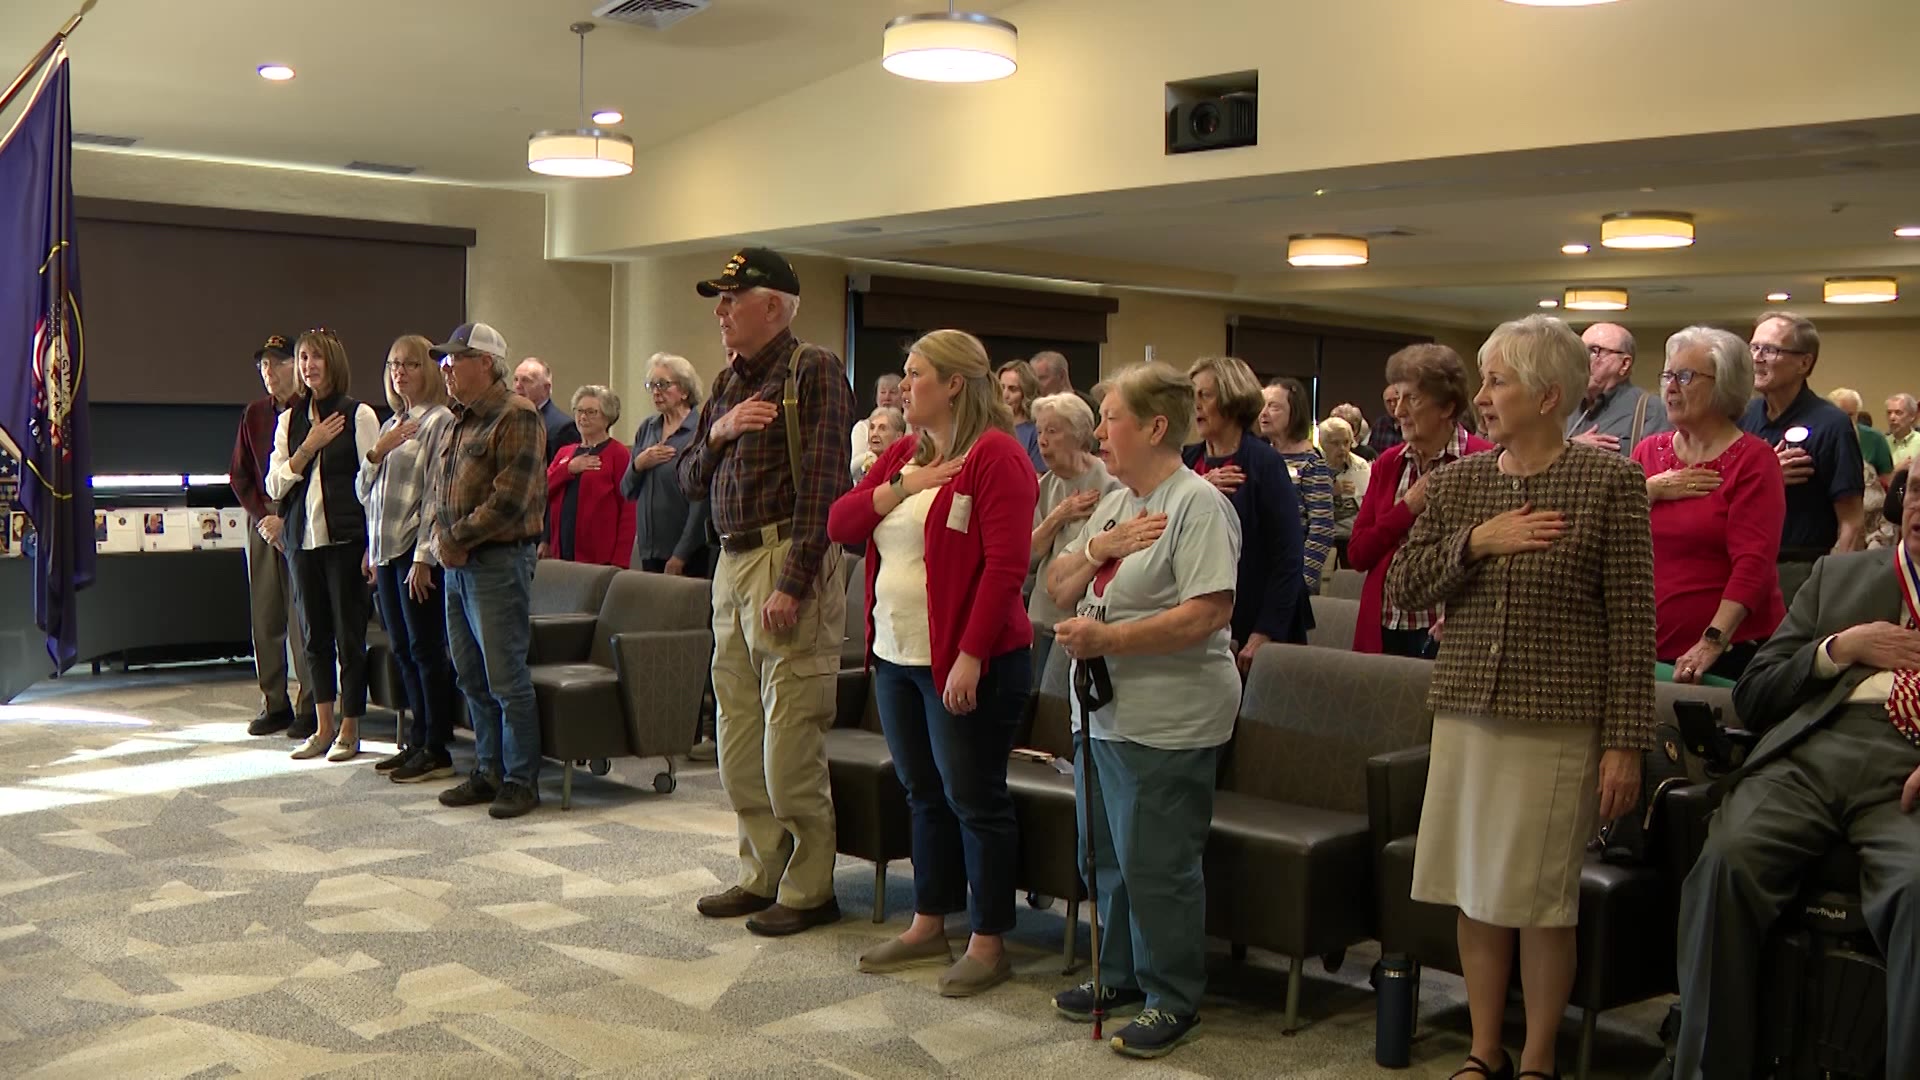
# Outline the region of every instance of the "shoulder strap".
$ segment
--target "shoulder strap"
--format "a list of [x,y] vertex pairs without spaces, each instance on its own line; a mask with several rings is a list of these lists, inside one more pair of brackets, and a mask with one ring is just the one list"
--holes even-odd
[[1643,391],[1637,403],[1634,422],[1631,434],[1631,441],[1627,448],[1629,454],[1642,438],[1649,401],[1652,395]]
[[789,361],[787,374],[784,384],[782,405],[785,422],[786,438],[791,476],[796,495],[801,491],[799,412],[798,407],[799,402],[796,369],[807,347],[803,343],[798,345]]

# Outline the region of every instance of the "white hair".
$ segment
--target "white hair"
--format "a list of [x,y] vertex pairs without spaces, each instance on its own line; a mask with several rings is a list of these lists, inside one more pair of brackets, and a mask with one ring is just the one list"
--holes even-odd
[[1891,395],[1887,400],[1888,403],[1899,402],[1904,410],[1908,412],[1920,411],[1920,404],[1912,394],[1902,392]]
[[665,352],[657,352],[649,358],[647,369],[649,373],[655,368],[663,369],[673,382],[681,388],[689,406],[697,410],[701,404],[701,389],[697,375],[689,361],[682,356]]
[[1043,413],[1051,412],[1061,419],[1081,444],[1083,449],[1092,450],[1098,445],[1093,435],[1098,423],[1084,400],[1070,391],[1038,397],[1029,407],[1029,415],[1036,424],[1042,422]]
[[1670,336],[1665,345],[1665,358],[1669,362],[1683,350],[1698,348],[1706,350],[1714,366],[1714,390],[1712,401],[1715,408],[1725,416],[1737,420],[1744,412],[1753,393],[1754,375],[1749,343],[1727,331],[1706,326],[1696,325],[1687,327]]
[[1499,356],[1529,392],[1544,397],[1549,389],[1557,388],[1560,394],[1555,419],[1563,423],[1581,401],[1589,378],[1589,355],[1583,341],[1561,320],[1547,315],[1531,315],[1499,325],[1479,350],[1477,359],[1482,371],[1490,358]]

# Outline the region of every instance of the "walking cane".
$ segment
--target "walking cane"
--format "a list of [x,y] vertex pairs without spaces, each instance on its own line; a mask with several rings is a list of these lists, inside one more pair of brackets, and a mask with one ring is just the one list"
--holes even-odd
[[[1083,871],[1089,894],[1090,947],[1092,955],[1092,1040],[1101,1041],[1105,1014],[1101,979],[1099,894],[1094,844],[1092,805],[1098,790],[1097,775],[1091,754],[1091,714],[1111,700],[1111,689],[1102,660],[1090,661],[1076,661],[1074,667],[1074,692],[1081,709],[1078,751],[1086,795],[1081,802],[1082,828],[1085,839]],[[1107,683],[1104,695],[1095,687],[1097,683]],[[1096,664],[1100,666],[1097,674],[1091,667]]]

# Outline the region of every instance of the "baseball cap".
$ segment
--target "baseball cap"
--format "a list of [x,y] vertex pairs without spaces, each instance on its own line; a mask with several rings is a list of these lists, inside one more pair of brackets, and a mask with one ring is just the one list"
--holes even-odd
[[258,364],[268,353],[285,359],[291,359],[293,355],[293,350],[288,337],[277,334],[267,336],[265,341],[254,354],[254,361]]
[[723,292],[760,287],[796,296],[800,294],[799,279],[788,262],[776,252],[766,248],[753,247],[741,249],[728,262],[719,277],[699,282],[696,287],[700,295],[713,298]]
[[479,322],[469,322],[461,325],[454,330],[448,341],[432,347],[429,351],[435,359],[466,352],[482,352],[504,359],[509,355],[504,338],[490,325]]

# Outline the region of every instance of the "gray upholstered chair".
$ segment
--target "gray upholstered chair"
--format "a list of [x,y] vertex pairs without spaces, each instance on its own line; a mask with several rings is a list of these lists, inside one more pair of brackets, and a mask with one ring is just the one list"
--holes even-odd
[[1351,650],[1358,620],[1359,601],[1322,595],[1312,598],[1311,607],[1315,622],[1314,628],[1308,631],[1307,640],[1309,645],[1332,649]]
[[[1351,569],[1338,569],[1324,579],[1319,596],[1323,598],[1334,598],[1358,601],[1362,595],[1366,575],[1362,571]],[[1315,612],[1318,617],[1318,608],[1316,604]]]
[[1210,935],[1231,941],[1237,955],[1249,946],[1271,949],[1290,958],[1284,1030],[1296,1030],[1303,967],[1309,956],[1336,957],[1349,946],[1374,936],[1373,895],[1374,863],[1367,809],[1367,763],[1375,755],[1428,742],[1432,720],[1425,701],[1432,665],[1421,661],[1305,646],[1274,645],[1259,649],[1248,676],[1235,735],[1224,767],[1205,855],[1207,926]]
[[866,666],[866,587],[864,559],[851,556],[846,562],[847,584],[847,597],[844,635],[841,652],[841,670],[864,670]]
[[[1068,902],[1063,958],[1064,971],[1072,970],[1076,959],[1080,904],[1086,897],[1078,851],[1078,814],[1073,775],[1062,773],[1054,764],[1016,756],[1009,762],[1007,780],[1015,804],[1021,847],[1016,887],[1032,896],[1062,898]],[[1064,650],[1053,649],[1030,701],[1028,722],[1017,741],[1019,746],[1078,763],[1069,702],[1071,661]]]
[[869,672],[856,667],[839,672],[836,722],[825,738],[831,794],[836,816],[836,852],[872,862],[875,866],[872,917],[875,923],[884,922],[886,877],[889,862],[911,857],[910,812],[880,724]]
[[666,758],[666,769],[654,777],[655,790],[669,794],[676,786],[674,759],[692,748],[694,724],[712,657],[711,583],[706,580],[633,571],[614,572],[597,615],[582,628],[577,616],[533,622],[530,663],[540,721],[542,755],[563,762],[562,809],[570,808],[574,763],[588,761],[597,775],[608,771],[608,758],[622,756]]

